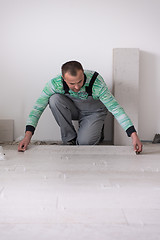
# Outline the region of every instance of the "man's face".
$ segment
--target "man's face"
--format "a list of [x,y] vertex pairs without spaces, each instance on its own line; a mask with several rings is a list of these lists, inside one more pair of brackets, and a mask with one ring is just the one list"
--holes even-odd
[[64,80],[67,84],[70,89],[75,92],[79,92],[79,91],[83,85],[84,81],[84,74],[82,70],[77,70],[77,75],[75,76],[70,75],[69,71],[68,73],[67,71],[63,77]]

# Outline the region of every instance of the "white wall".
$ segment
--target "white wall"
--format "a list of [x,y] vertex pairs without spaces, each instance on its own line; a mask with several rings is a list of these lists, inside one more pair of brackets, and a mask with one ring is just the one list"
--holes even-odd
[[[61,65],[66,61],[75,59],[81,62],[85,69],[90,69],[98,71],[104,78],[110,89],[112,90],[112,48],[137,48],[141,49],[140,72],[139,120],[139,135],[142,140],[152,140],[155,133],[160,133],[160,113],[159,108],[160,96],[159,92],[160,88],[160,33],[159,29],[160,15],[160,0],[69,0],[0,0],[0,92],[0,119],[7,118],[15,120],[15,129],[14,138],[24,135],[25,122],[31,108],[44,87],[45,83],[59,73]],[[37,139],[60,140],[60,131],[48,108],[47,108],[41,118],[38,125],[34,138]],[[109,131],[106,138],[111,140],[111,131]],[[109,121],[109,129],[111,129],[111,118]]]

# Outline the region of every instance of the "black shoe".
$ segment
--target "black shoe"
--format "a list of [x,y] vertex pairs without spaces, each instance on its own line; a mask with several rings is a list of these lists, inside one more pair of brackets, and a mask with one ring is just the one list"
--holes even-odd
[[99,142],[101,142],[99,143],[103,142],[104,138],[104,123],[102,129],[101,134],[101,138]]
[[76,145],[76,138],[73,139],[64,144],[65,145]]
[[152,142],[153,143],[160,143],[160,134],[155,134],[155,136]]

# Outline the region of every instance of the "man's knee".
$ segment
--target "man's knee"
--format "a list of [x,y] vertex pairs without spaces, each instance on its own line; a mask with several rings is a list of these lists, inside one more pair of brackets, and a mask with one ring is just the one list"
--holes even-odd
[[63,102],[63,97],[65,97],[61,94],[53,94],[49,99],[49,104],[50,108],[52,108],[60,104],[61,104],[62,100]]
[[95,145],[99,143],[100,141],[100,136],[98,136],[95,138],[94,139],[91,137],[89,138],[88,136],[87,138],[81,137],[78,136],[77,139],[77,144],[80,145]]

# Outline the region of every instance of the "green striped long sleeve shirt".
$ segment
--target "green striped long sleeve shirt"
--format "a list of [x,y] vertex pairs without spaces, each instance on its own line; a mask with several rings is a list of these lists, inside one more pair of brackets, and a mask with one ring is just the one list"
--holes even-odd
[[[121,126],[127,133],[128,136],[130,136],[132,132],[136,131],[130,119],[127,115],[124,110],[119,104],[109,90],[104,80],[100,74],[99,74],[96,79],[93,85],[92,90],[92,95],[93,99],[98,99],[105,105],[109,112],[111,112],[117,120]],[[35,103],[31,111],[27,120],[26,129],[26,131],[32,131],[33,134],[38,122],[38,121],[41,115],[47,106],[49,101],[49,99],[53,94],[57,93],[61,94],[65,94],[65,92],[63,86],[63,80],[62,75],[59,75],[49,81],[45,86],[40,96]],[[88,94],[86,91],[86,86],[88,86],[92,77],[94,73],[94,71],[86,70],[84,70],[84,74],[86,75],[86,81],[82,88],[81,88],[79,92],[75,92],[70,89],[69,91],[70,95],[76,98],[82,99],[86,99],[88,98]]]

